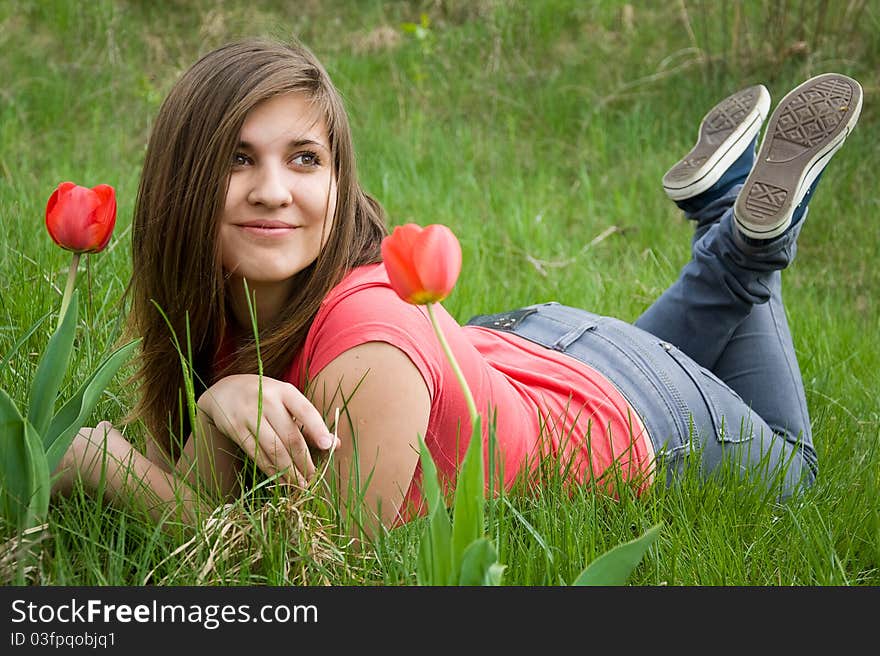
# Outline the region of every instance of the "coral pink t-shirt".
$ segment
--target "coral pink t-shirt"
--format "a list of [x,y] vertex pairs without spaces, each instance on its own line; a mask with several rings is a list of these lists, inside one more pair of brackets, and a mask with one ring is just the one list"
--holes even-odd
[[[485,462],[488,468],[488,419],[494,415],[497,445],[500,451],[505,485],[508,489],[525,469],[534,473],[542,458],[553,457],[566,472],[566,478],[578,482],[597,481],[616,462],[623,480],[637,477],[646,482],[650,464],[646,432],[634,409],[603,375],[572,357],[543,347],[515,335],[475,326],[460,326],[438,303],[435,314],[468,383],[482,418]],[[453,487],[458,464],[462,461],[472,432],[465,398],[432,328],[425,308],[403,302],[390,286],[384,264],[372,264],[354,269],[327,295],[316,316],[301,350],[297,353],[285,378],[300,389],[330,362],[349,348],[372,341],[389,343],[406,354],[422,375],[430,396],[431,408],[425,441],[436,464],[442,484],[448,493]],[[400,510],[404,522],[425,511],[420,491],[421,469],[419,464]]]

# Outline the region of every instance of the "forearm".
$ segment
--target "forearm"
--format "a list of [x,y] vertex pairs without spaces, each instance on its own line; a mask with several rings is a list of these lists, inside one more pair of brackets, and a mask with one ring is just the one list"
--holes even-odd
[[211,507],[186,480],[174,473],[167,472],[160,466],[147,458],[125,439],[115,428],[100,426],[96,429],[83,430],[77,436],[61,467],[69,467],[89,491],[101,494],[111,502],[140,509],[148,513],[155,522],[169,517],[188,524],[195,524],[210,511]]

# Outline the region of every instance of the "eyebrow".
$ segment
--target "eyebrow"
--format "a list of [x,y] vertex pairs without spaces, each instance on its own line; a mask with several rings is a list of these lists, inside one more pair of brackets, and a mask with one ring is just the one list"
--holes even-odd
[[[287,143],[286,147],[289,149],[298,148],[304,146],[318,146],[326,150],[329,150],[327,146],[320,142],[310,139],[294,139]],[[254,150],[254,146],[249,142],[240,139],[236,147],[248,150]]]

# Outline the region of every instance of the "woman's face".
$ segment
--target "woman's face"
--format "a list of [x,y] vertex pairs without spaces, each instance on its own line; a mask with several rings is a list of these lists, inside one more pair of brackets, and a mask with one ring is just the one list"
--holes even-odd
[[324,122],[310,106],[305,96],[295,93],[288,93],[264,101],[253,108],[245,119],[230,169],[229,183],[224,207],[220,219],[220,242],[223,268],[235,278],[246,278],[250,284],[268,285],[289,283],[294,276],[315,261],[332,226],[336,197],[336,182],[333,175],[328,135]]

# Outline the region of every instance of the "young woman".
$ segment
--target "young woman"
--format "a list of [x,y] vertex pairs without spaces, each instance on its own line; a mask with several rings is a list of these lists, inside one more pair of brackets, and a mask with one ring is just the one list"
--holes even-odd
[[[420,513],[418,438],[424,436],[445,485],[451,486],[471,432],[465,401],[422,308],[404,303],[391,289],[379,252],[386,229],[383,211],[358,183],[349,125],[340,97],[319,61],[304,47],[251,40],[227,45],[203,57],[176,83],[158,114],[146,155],[133,223],[132,334],[143,337],[137,416],[150,432],[145,456],[107,422],[80,431],[59,470],[58,489],[63,492],[77,476],[94,489],[102,476],[112,498],[144,500],[158,518],[173,505],[192,518],[200,505],[192,488],[206,486],[225,495],[236,493],[247,461],[293,485],[306,485],[329,453],[344,497],[359,493],[377,523],[390,527]],[[606,486],[622,479],[643,487],[656,474],[668,481],[690,461],[710,473],[726,463],[747,475],[755,474],[783,499],[816,477],[816,458],[799,370],[782,303],[779,272],[791,262],[809,199],[824,167],[857,122],[862,88],[847,76],[828,74],[806,81],[777,104],[756,158],[758,136],[771,101],[763,85],[737,92],[714,107],[704,118],[695,147],[663,177],[665,191],[696,223],[692,258],[672,285],[634,325],[553,303],[473,319],[463,327],[439,307],[439,319],[482,413],[484,429],[494,420],[505,486],[551,457],[573,482]],[[188,412],[179,349],[191,355],[197,407]]]

